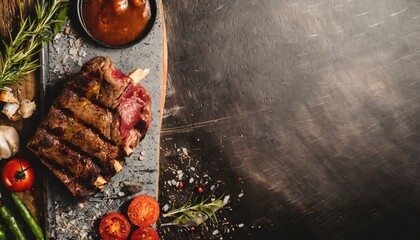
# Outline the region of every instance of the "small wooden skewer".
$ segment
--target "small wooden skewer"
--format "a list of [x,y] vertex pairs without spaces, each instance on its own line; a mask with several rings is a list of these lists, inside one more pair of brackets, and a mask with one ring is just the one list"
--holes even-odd
[[142,80],[149,74],[150,70],[148,69],[144,69],[137,68],[129,74],[129,76],[133,81],[134,83],[139,84],[141,80]]

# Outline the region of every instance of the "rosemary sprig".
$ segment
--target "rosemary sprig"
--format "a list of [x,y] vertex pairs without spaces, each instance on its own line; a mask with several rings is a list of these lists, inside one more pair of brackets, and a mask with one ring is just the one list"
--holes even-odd
[[42,48],[57,32],[54,28],[55,25],[63,21],[56,18],[58,13],[62,8],[67,8],[68,0],[51,0],[42,5],[38,0],[35,6],[35,19],[21,17],[20,29],[14,37],[10,32],[10,44],[3,40],[4,48],[4,55],[1,55],[0,84],[0,90],[3,90],[5,86],[20,83],[19,81],[26,75],[32,72],[41,66],[35,56],[40,52]]
[[222,196],[217,199],[213,201],[209,202],[208,201],[211,196],[207,197],[209,198],[199,201],[196,199],[191,202],[191,198],[182,206],[178,208],[172,208],[168,213],[161,215],[164,217],[169,217],[176,218],[172,222],[168,223],[161,224],[161,226],[168,226],[172,225],[181,226],[198,226],[204,222],[208,219],[216,223],[218,222],[216,212],[224,206],[222,199],[221,200]]

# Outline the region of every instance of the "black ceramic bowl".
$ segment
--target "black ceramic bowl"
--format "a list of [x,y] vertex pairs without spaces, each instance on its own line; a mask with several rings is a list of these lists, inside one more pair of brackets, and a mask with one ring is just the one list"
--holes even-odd
[[86,27],[85,22],[83,16],[83,0],[77,0],[76,5],[77,3],[77,15],[80,25],[80,26],[86,35],[94,42],[103,47],[110,48],[118,49],[130,47],[142,41],[151,31],[154,25],[156,19],[157,13],[157,5],[156,0],[148,0],[150,5],[151,16],[144,31],[139,35],[137,39],[128,44],[122,45],[109,45],[98,40],[93,36],[90,33]]

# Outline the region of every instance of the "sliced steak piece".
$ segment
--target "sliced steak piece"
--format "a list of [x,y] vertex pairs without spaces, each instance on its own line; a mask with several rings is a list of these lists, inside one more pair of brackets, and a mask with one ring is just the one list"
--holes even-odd
[[[32,141],[28,143],[27,147],[41,159],[46,162],[51,162],[50,166],[54,165],[59,167],[55,173],[58,178],[63,177],[56,174],[60,169],[66,173],[67,178],[76,178],[87,188],[101,187],[106,182],[100,173],[100,169],[95,165],[91,159],[78,153],[72,149],[60,142],[58,138],[52,135],[42,128],[38,128]],[[70,190],[73,190],[69,187]]]
[[126,155],[130,155],[139,142],[145,135],[152,119],[150,104],[150,97],[142,86],[136,84],[132,84],[127,89],[121,98],[121,102],[117,109],[117,113],[112,114],[111,112],[93,103],[89,100],[80,96],[75,92],[66,87],[55,101],[54,106],[64,109],[70,112],[77,119],[84,122],[98,131],[107,139],[122,147]]
[[89,155],[98,159],[102,168],[104,177],[107,181],[114,174],[121,170],[121,162],[118,161],[119,155],[119,148],[113,145],[101,137],[96,133],[81,123],[77,122],[74,118],[69,117],[62,111],[53,106],[49,112],[49,117],[40,125],[54,134],[60,139],[70,143]]
[[76,90],[83,96],[107,108],[114,109],[118,106],[121,96],[127,87],[132,84],[131,79],[125,75],[118,69],[115,68],[109,59],[102,57],[95,57],[84,64],[81,71],[70,78],[67,85],[71,88]]
[[54,106],[60,109],[63,109],[71,113],[76,119],[80,120],[90,126],[94,128],[108,139],[111,140],[111,133],[113,118],[111,112],[94,104],[90,101],[84,97],[80,97],[77,93],[67,88],[65,88],[54,102]]

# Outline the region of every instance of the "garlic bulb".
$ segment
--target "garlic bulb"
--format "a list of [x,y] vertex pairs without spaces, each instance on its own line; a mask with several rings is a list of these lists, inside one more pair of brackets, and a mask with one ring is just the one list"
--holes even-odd
[[8,126],[0,126],[0,155],[1,159],[5,159],[9,158],[14,155],[19,151],[19,147],[20,141],[18,133],[15,128]]

